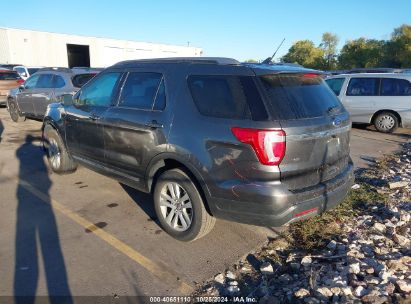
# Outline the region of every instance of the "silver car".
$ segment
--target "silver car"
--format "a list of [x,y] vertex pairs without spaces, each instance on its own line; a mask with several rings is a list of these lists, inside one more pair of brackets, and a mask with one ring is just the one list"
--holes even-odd
[[7,102],[7,106],[11,117],[14,122],[18,122],[21,118],[43,119],[49,104],[54,102],[59,101],[60,96],[67,94],[74,94],[87,82],[96,75],[96,72],[90,73],[77,73],[67,68],[45,68],[37,72],[26,80],[25,84],[18,88],[10,91]]
[[411,74],[405,73],[362,73],[360,74],[346,74],[329,77],[325,81],[338,97],[350,114],[353,123],[362,123],[373,124],[379,132],[391,133],[398,127],[411,127]]

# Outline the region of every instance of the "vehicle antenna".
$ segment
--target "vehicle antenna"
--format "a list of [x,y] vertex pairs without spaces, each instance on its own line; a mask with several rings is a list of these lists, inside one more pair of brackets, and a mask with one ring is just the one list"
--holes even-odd
[[285,40],[285,39],[284,37],[282,41],[279,45],[272,56],[270,57],[269,57],[262,62],[262,64],[271,64],[276,54],[284,42]]

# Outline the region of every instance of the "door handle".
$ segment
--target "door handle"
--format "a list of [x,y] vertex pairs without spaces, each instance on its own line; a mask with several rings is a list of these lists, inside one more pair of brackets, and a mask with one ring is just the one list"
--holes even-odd
[[157,128],[162,128],[164,127],[163,124],[158,123],[156,120],[152,120],[151,122],[148,122],[144,125],[147,127],[156,129]]
[[97,115],[93,113],[94,114],[90,114],[89,119],[93,120],[94,121],[101,119],[99,118],[101,117]]

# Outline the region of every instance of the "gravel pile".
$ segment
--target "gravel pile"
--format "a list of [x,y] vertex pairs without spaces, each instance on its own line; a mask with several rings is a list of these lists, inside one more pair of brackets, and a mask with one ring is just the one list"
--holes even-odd
[[[317,251],[309,253],[288,247],[279,240],[274,247],[268,245],[260,251],[250,255],[227,272],[218,274],[197,293],[212,296],[241,296],[258,297],[261,303],[398,303],[407,302],[411,296],[411,182],[411,144],[405,144],[401,154],[381,162],[379,166],[357,176],[357,180],[371,184],[376,191],[388,197],[387,202],[371,204],[364,209],[358,217],[341,222],[341,234],[329,242],[327,246]],[[352,191],[360,191],[362,186],[358,184],[353,186]]]

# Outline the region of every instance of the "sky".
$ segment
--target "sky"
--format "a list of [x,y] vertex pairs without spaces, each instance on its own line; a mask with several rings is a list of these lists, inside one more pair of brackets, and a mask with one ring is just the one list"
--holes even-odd
[[299,0],[276,1],[256,0],[249,1],[241,0],[191,0],[128,0],[72,0],[68,1],[30,0],[3,1],[1,5],[0,26],[71,34],[170,44],[195,46],[203,48],[203,56],[218,56],[231,57],[242,61],[249,59],[262,60],[270,56],[285,37],[285,42],[278,52],[276,58],[281,57],[296,40],[311,39],[316,45],[320,43],[322,34],[327,31],[337,34],[340,39],[340,48],[347,40],[362,37],[388,40],[393,29],[405,23],[411,24],[411,0],[345,0],[341,1]]

